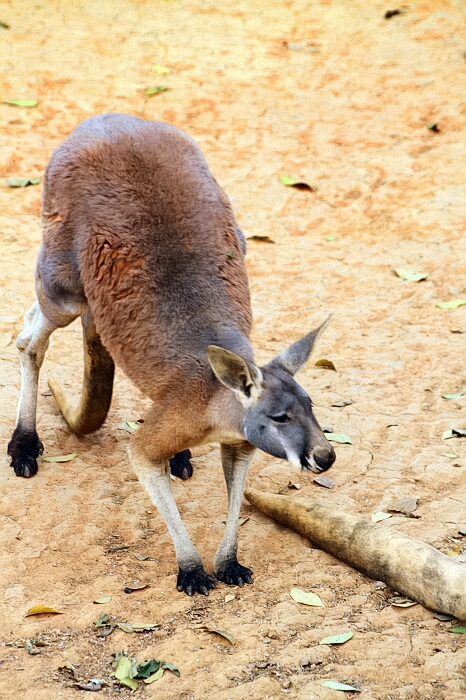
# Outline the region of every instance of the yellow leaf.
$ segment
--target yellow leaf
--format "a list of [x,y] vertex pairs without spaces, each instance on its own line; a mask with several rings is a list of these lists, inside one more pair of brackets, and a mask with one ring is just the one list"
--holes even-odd
[[62,614],[64,613],[55,609],[55,608],[43,605],[37,605],[30,608],[26,613],[25,617],[30,616],[42,614]]

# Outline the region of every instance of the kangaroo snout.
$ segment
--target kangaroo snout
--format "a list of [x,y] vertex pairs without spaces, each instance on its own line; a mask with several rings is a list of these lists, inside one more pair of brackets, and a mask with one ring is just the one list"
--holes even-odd
[[323,446],[320,445],[315,447],[308,458],[304,454],[301,458],[301,464],[302,468],[312,471],[315,473],[320,473],[329,469],[335,461],[336,457],[335,451],[329,442],[327,445]]

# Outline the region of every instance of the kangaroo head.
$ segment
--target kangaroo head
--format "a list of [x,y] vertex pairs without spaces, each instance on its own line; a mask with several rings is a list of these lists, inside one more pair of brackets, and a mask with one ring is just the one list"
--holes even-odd
[[310,395],[293,379],[294,375],[308,360],[317,337],[324,324],[281,353],[268,364],[260,368],[227,349],[209,345],[208,356],[212,368],[219,381],[234,393],[243,406],[243,435],[251,444],[276,457],[286,459],[292,464],[318,473],[331,467],[336,457],[333,447],[327,440],[314,415]]

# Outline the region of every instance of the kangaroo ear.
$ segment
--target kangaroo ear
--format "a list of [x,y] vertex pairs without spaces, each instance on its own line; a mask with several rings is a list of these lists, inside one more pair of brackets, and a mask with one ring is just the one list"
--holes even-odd
[[216,376],[223,385],[235,392],[239,400],[246,406],[255,402],[260,396],[262,389],[262,374],[259,368],[248,362],[238,355],[221,347],[210,345],[207,349],[208,360]]
[[278,364],[293,376],[308,360],[317,339],[320,334],[324,329],[331,317],[329,316],[319,327],[308,334],[285,350],[280,353],[276,357],[271,364]]

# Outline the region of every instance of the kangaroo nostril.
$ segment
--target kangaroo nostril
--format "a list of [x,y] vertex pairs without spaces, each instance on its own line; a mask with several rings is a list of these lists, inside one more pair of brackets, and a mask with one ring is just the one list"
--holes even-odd
[[329,447],[316,447],[313,452],[313,457],[316,463],[322,470],[326,470],[330,468],[336,459],[336,455],[333,448],[330,444]]

